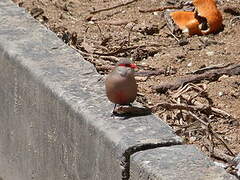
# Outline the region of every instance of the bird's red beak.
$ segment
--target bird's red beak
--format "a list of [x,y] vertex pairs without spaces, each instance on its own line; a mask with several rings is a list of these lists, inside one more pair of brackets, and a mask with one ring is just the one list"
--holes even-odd
[[129,66],[133,69],[137,68],[137,65],[136,64],[132,64]]

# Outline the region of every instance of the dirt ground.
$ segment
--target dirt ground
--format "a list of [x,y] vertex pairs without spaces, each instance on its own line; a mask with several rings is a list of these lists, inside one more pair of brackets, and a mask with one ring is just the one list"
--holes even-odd
[[[218,0],[218,6],[223,16],[224,29],[218,33],[205,36],[183,36],[175,38],[169,31],[163,11],[159,11],[144,13],[139,10],[179,5],[181,1],[171,0],[135,0],[131,1],[117,0],[12,0],[25,9],[43,24],[56,33],[66,43],[77,48],[84,57],[95,65],[99,73],[104,74],[108,73],[119,58],[131,58],[138,66],[137,78],[139,89],[139,94],[137,101],[150,108],[173,128],[177,134],[183,137],[187,143],[196,145],[210,156],[229,164],[229,160],[240,152],[240,76],[230,74],[220,75],[216,78],[205,79],[200,82],[188,83],[180,90],[173,90],[163,93],[159,93],[153,88],[163,82],[170,83],[184,76],[189,76],[191,72],[204,68],[210,73],[209,67],[215,67],[215,71],[220,72],[225,68],[240,64],[240,17],[240,2],[236,0]],[[201,103],[202,107],[193,103],[193,100]],[[185,107],[174,107],[179,103]],[[189,109],[189,106],[193,106],[198,109]],[[235,170],[227,168],[233,174]]]

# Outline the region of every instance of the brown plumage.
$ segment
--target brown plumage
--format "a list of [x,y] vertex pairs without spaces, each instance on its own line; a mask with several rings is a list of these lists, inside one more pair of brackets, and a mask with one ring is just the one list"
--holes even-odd
[[134,64],[132,64],[130,60],[121,60],[116,66],[114,70],[107,77],[105,83],[106,90],[106,94],[109,100],[115,104],[124,105],[129,105],[136,99],[137,91],[137,86],[136,81],[134,77],[134,68],[137,66]]

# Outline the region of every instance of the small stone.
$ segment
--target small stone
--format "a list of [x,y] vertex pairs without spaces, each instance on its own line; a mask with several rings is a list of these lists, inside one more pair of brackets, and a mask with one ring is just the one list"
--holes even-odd
[[158,14],[158,12],[153,12],[153,15],[157,16]]
[[212,51],[208,51],[205,53],[209,56],[213,56],[214,54],[214,52]]
[[126,24],[125,28],[129,30],[133,30],[132,29],[135,25],[135,23],[134,22],[130,22]]
[[228,80],[226,79],[230,77],[227,75],[223,75],[217,80],[221,81]]
[[203,41],[207,41],[208,39],[208,37],[203,37]]
[[149,105],[153,105],[153,104],[150,100],[148,103]]
[[190,143],[194,143],[192,142],[196,141],[197,138],[195,137],[190,137],[189,140]]
[[88,24],[95,24],[94,21],[89,21]]
[[147,77],[143,77],[137,76],[135,77],[136,81],[144,82],[149,78]]
[[219,92],[218,94],[220,97],[224,95],[224,93],[223,92]]
[[186,65],[189,67],[193,66],[192,65],[192,62],[191,62]]

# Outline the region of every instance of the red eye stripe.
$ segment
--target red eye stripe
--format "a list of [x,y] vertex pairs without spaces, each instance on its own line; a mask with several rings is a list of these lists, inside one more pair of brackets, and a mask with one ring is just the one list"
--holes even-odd
[[119,64],[118,66],[129,67],[133,69],[138,67],[134,64]]
[[127,66],[127,64],[125,64],[121,63],[123,64],[118,64],[118,66],[128,67]]

